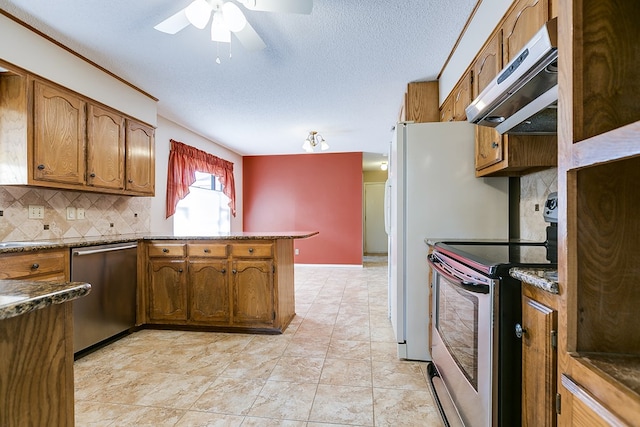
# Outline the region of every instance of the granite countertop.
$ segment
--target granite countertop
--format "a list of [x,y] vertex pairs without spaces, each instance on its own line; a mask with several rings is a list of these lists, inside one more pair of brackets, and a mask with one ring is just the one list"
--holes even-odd
[[47,282],[23,280],[0,280],[0,320],[15,317],[33,311],[47,307],[54,304],[60,304],[85,296],[90,292],[91,284],[80,282]]
[[510,276],[521,281],[551,293],[555,294],[559,294],[558,283],[558,273],[557,269],[547,268],[534,268],[514,267],[509,270]]
[[[171,236],[153,235],[148,233],[142,234],[126,234],[88,237],[81,237],[54,239],[49,239],[40,241],[20,242],[0,242],[0,253],[13,253],[34,251],[48,249],[80,247],[108,244],[131,242],[135,242],[141,240],[257,240],[288,239],[299,239],[311,237],[318,234],[318,231],[286,231],[282,232],[245,232],[223,233],[214,235],[200,236]],[[1,246],[8,243],[21,243],[17,245]]]

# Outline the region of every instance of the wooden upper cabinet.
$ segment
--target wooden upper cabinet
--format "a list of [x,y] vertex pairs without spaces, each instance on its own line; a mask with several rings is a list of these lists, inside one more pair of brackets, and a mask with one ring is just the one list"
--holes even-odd
[[465,121],[467,120],[465,108],[473,101],[472,82],[473,71],[470,68],[464,75],[458,84],[454,89],[453,94],[453,121]]
[[466,107],[470,104],[473,99],[473,84],[472,82],[473,70],[469,68],[458,82],[449,95],[443,103],[440,109],[440,122],[457,121],[466,121]]
[[[473,93],[477,96],[482,92],[502,69],[502,31],[497,31],[491,38],[484,47],[473,66],[474,77],[473,84]],[[476,136],[475,141],[476,145],[475,154],[476,152],[475,164],[476,170],[480,170],[503,160],[503,136],[493,128],[484,126],[476,126]]]
[[34,100],[33,109],[34,119],[33,152],[33,180],[49,181],[67,184],[83,185],[85,181],[85,143],[86,103],[82,98],[68,91],[47,85],[39,81],[34,81]]
[[115,112],[93,105],[89,103],[87,117],[87,185],[101,188],[124,189],[125,130],[125,120],[123,116]]
[[517,0],[515,6],[505,19],[502,27],[503,37],[503,62],[505,65],[516,56],[516,55],[533,36],[549,19],[549,0]]
[[450,94],[445,100],[442,105],[440,109],[440,122],[448,122],[453,121],[454,117],[453,110],[453,98]]
[[439,88],[438,81],[428,81],[424,82],[413,82],[408,84],[405,96],[404,115],[400,117],[404,121],[412,121],[417,123],[428,122],[435,122],[439,121],[438,99],[439,99]]
[[155,171],[154,148],[155,143],[154,136],[155,132],[153,128],[127,119],[126,130],[126,181],[125,188],[131,191],[148,195],[154,195],[155,191]]

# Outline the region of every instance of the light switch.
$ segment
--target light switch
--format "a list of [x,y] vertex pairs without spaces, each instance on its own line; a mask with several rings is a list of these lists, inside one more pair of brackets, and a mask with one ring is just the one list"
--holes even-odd
[[68,220],[72,221],[76,219],[76,208],[74,207],[67,207],[66,210],[66,214],[67,220]]

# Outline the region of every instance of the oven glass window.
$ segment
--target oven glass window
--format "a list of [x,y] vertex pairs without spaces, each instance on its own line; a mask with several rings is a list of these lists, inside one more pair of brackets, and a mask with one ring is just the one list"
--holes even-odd
[[475,295],[465,291],[439,275],[438,279],[437,312],[436,327],[449,353],[476,391],[478,387],[478,310],[479,300]]

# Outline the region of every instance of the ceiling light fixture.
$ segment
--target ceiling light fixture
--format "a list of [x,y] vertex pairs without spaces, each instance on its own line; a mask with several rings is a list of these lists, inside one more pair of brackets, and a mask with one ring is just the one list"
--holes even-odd
[[386,171],[388,168],[388,163],[386,162],[382,162],[380,166],[380,168],[382,171]]
[[315,131],[310,131],[308,136],[305,140],[302,147],[306,152],[310,153],[314,152],[314,148],[320,144],[320,150],[325,151],[329,149],[329,146],[322,136]]

